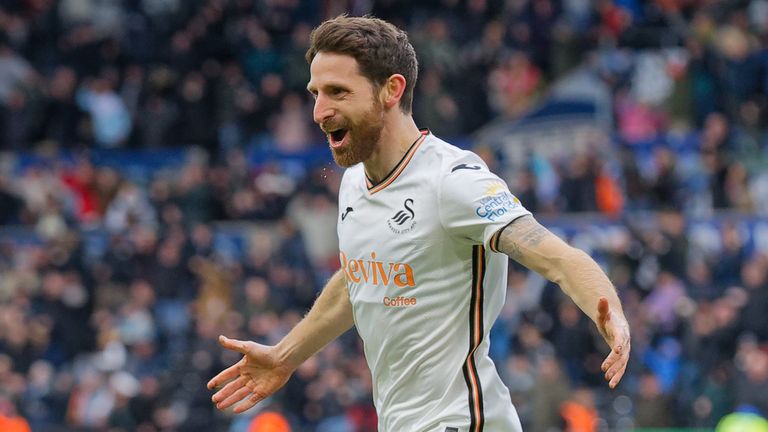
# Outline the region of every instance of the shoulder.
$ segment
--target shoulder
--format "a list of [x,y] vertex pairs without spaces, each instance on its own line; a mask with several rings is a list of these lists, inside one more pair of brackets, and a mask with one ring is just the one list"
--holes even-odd
[[429,142],[431,147],[427,149],[432,159],[429,164],[439,170],[436,174],[436,179],[440,188],[446,190],[450,193],[462,189],[471,183],[479,179],[489,179],[498,180],[497,176],[491,172],[482,158],[472,151],[462,149],[446,142],[436,137]]
[[439,170],[435,178],[437,185],[439,200],[446,205],[466,205],[488,196],[493,196],[504,191],[508,191],[507,185],[501,178],[491,171],[481,157],[474,152],[458,148],[439,139],[435,139],[432,143],[435,147],[431,153],[437,155],[431,164]]
[[429,164],[439,170],[437,174],[439,178],[446,178],[457,172],[464,171],[457,176],[475,171],[483,171],[488,172],[488,168],[485,163],[478,155],[471,151],[461,149],[431,134],[430,134],[424,144],[425,146],[424,153]]

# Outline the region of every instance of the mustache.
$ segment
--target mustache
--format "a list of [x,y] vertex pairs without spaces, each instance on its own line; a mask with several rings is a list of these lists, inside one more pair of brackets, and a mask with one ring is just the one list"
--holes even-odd
[[322,131],[327,134],[333,131],[341,129],[350,129],[350,124],[345,121],[340,121],[330,120],[326,122],[319,125]]

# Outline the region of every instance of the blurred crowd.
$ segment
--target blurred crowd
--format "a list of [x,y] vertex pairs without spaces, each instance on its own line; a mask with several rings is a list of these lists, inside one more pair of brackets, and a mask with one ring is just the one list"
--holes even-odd
[[[298,181],[274,166],[253,167],[234,155],[223,165],[209,165],[204,157],[192,155],[179,171],[159,172],[145,186],[113,169],[77,159],[72,166],[32,166],[2,187],[17,204],[1,206],[7,224],[0,241],[0,397],[0,414],[23,416],[35,430],[243,430],[267,416],[277,416],[298,431],[375,431],[370,378],[358,338],[351,332],[305,363],[283,391],[250,415],[235,417],[214,411],[204,383],[218,371],[239,358],[218,348],[219,333],[269,344],[277,342],[306,312],[326,278],[338,267],[335,224],[338,213],[335,202],[340,173],[325,164],[311,169]],[[765,247],[745,237],[744,220],[725,216],[714,247],[695,240],[689,219],[678,210],[666,209],[617,222],[591,213],[579,220],[610,236],[591,245],[619,290],[634,332],[634,353],[627,377],[616,393],[608,393],[598,368],[606,350],[591,324],[559,290],[538,276],[511,264],[507,303],[492,333],[492,354],[526,425],[532,430],[559,430],[563,425],[596,422],[612,429],[658,426],[713,426],[721,417],[736,408],[766,411],[768,380],[768,258]],[[240,248],[226,234],[234,232],[244,240]]]
[[[35,430],[223,430],[230,421],[229,416],[215,415],[205,383],[217,371],[238,358],[219,349],[215,338],[222,333],[274,344],[310,307],[324,279],[338,266],[334,224],[337,216],[334,196],[339,174],[331,170],[313,172],[302,185],[268,168],[253,172],[242,160],[230,159],[229,165],[209,168],[195,158],[169,179],[159,176],[144,189],[110,168],[92,166],[88,161],[80,161],[70,170],[30,168],[22,175],[19,206],[3,206],[3,210],[17,208],[18,237],[0,241],[0,365],[1,398],[11,398]],[[296,415],[291,421],[309,425],[360,406],[362,420],[371,421],[370,380],[355,337],[351,335],[303,366],[286,390],[283,403]],[[248,241],[245,248],[229,254],[217,245],[214,220],[258,222],[251,227],[237,230]]]
[[[246,416],[215,412],[205,382],[239,357],[217,347],[218,334],[275,344],[302,317],[338,263],[336,194],[341,173],[327,159],[304,164],[249,158],[262,149],[295,156],[325,146],[312,122],[305,54],[310,29],[323,17],[372,12],[407,29],[419,55],[420,74],[414,108],[417,122],[443,137],[465,136],[495,118],[517,119],[546,96],[548,85],[575,68],[587,67],[610,88],[615,122],[614,155],[593,152],[546,160],[533,156],[509,182],[525,206],[554,223],[585,211],[584,224],[615,226],[618,233],[590,246],[618,288],[634,333],[632,365],[619,391],[607,392],[598,367],[607,350],[585,316],[550,283],[511,264],[507,303],[492,333],[492,354],[528,431],[583,430],[678,426],[710,428],[732,410],[768,415],[768,258],[765,246],[748,237],[744,217],[764,222],[768,211],[768,156],[765,97],[768,81],[768,1],[496,0],[367,1],[251,0],[7,0],[0,3],[0,429],[47,431],[283,430],[333,432],[376,430],[370,378],[358,338],[352,331],[301,366],[284,390]],[[140,175],[93,161],[92,149],[143,151],[192,146],[180,164]],[[692,240],[692,217],[712,215],[714,210],[733,210],[718,220],[717,238],[706,245]],[[492,149],[477,148],[491,167],[505,164]]]
[[610,90],[619,167],[612,167],[603,155],[532,162],[520,182],[524,188],[540,188],[537,199],[542,211],[622,210],[615,200],[606,204],[600,196],[574,200],[559,199],[548,183],[564,184],[566,188],[599,180],[607,193],[626,184],[626,207],[651,208],[677,199],[701,213],[710,208],[731,208],[768,213],[768,161],[766,96],[768,78],[768,0],[743,0],[724,2],[701,0],[425,0],[421,1],[303,0],[132,0],[6,0],[0,10],[0,151],[116,149],[153,149],[195,145],[220,159],[233,149],[264,150],[293,155],[324,147],[323,138],[311,121],[312,100],[305,91],[309,71],[304,58],[310,30],[321,18],[343,13],[373,13],[407,29],[421,61],[414,110],[417,123],[446,138],[466,136],[493,119],[518,119],[548,95],[548,86],[577,68],[586,68]]

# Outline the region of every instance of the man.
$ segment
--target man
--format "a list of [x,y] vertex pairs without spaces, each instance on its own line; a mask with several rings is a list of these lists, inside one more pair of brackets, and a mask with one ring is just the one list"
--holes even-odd
[[380,431],[520,431],[520,423],[509,396],[488,355],[488,333],[505,300],[507,260],[505,254],[560,285],[597,326],[612,349],[602,366],[611,389],[617,385],[625,370],[630,350],[629,328],[611,282],[588,255],[569,246],[541,226],[475,154],[457,148],[416,127],[410,112],[417,71],[417,59],[405,33],[379,19],[341,16],[323,23],[313,32],[307,57],[312,75],[307,88],[315,98],[314,119],[326,134],[336,163],[347,168],[340,187],[338,230],[342,269],[332,276],[306,317],[274,347],[220,337],[222,346],[243,353],[243,359],[214,377],[207,386],[212,389],[224,385],[212,398],[220,410],[240,402],[233,411],[242,413],[283,386],[297,366],[354,324],[364,342],[366,358],[372,373]]

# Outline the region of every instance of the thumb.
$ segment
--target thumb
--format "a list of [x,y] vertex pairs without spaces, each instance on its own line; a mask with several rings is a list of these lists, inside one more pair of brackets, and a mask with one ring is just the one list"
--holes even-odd
[[249,349],[247,343],[243,341],[228,338],[220,334],[219,338],[219,342],[224,348],[238,352],[245,355],[248,354]]
[[603,297],[600,297],[598,303],[598,313],[601,318],[609,319],[610,317],[610,311],[609,304],[607,298]]
[[604,297],[600,297],[598,301],[597,309],[598,315],[596,324],[598,329],[607,342],[611,345],[612,334],[609,328],[611,320],[611,313],[609,304],[608,300]]
[[598,313],[598,324],[601,326],[605,326],[608,321],[610,320],[611,316],[610,308],[608,300],[604,297],[600,297],[598,303],[597,309]]

